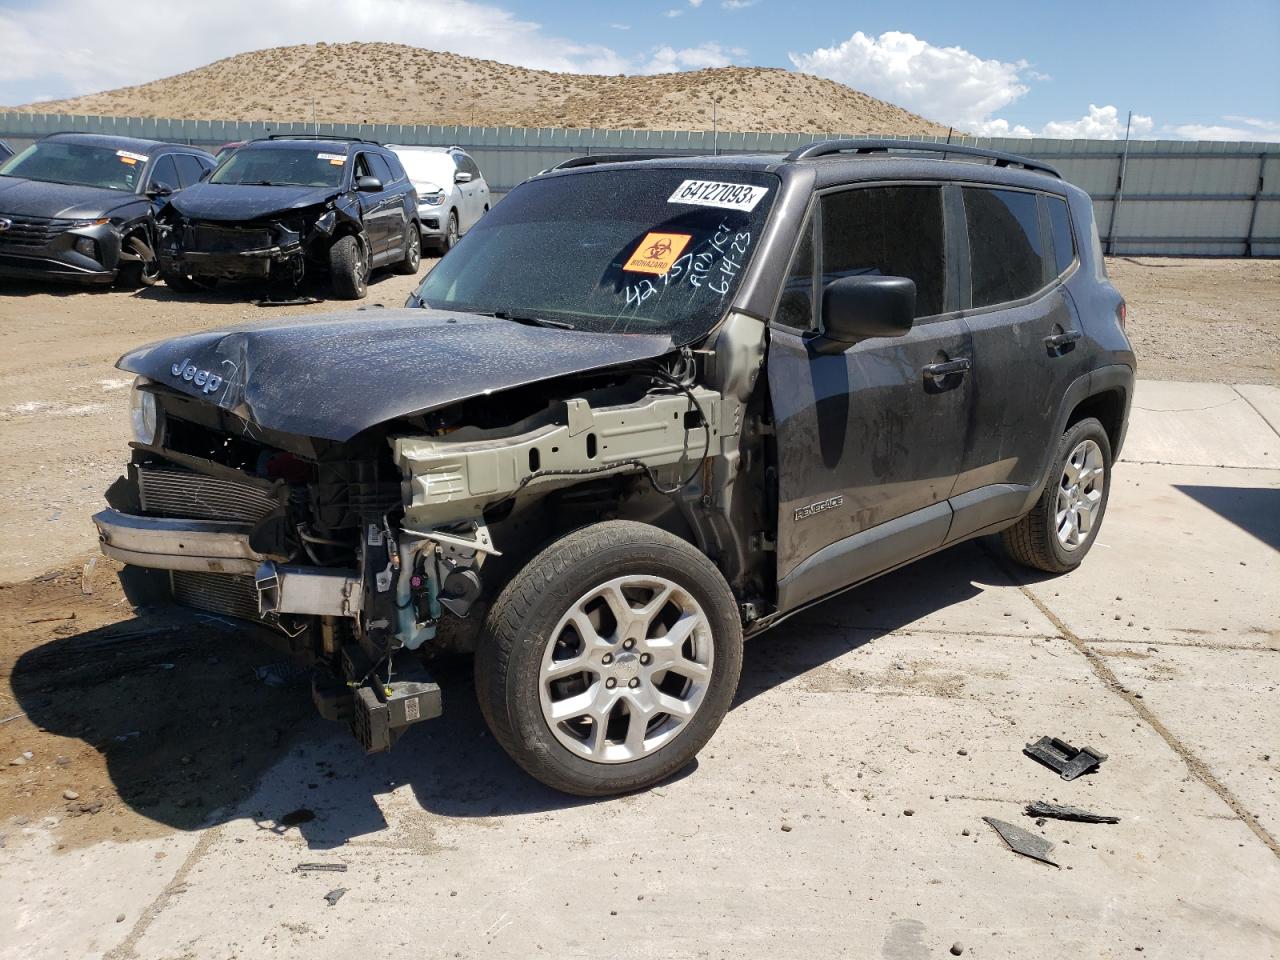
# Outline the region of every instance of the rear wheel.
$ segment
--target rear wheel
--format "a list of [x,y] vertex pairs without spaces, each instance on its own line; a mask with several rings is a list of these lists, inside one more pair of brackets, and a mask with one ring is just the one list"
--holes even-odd
[[699,550],[665,531],[631,521],[608,521],[571,533],[541,552],[506,586],[491,610],[476,658],[476,691],[484,715],[498,742],[529,774],[556,790],[584,796],[603,796],[645,788],[667,778],[689,763],[718,727],[732,700],[741,670],[742,632],[735,601],[720,572]]
[[418,225],[411,221],[407,226],[403,244],[404,258],[395,265],[395,272],[405,275],[413,275],[418,272],[421,260],[421,239]]
[[1080,564],[1096,539],[1108,503],[1112,462],[1108,435],[1098,419],[1087,418],[1071,426],[1060,440],[1048,483],[1033,509],[1015,525],[1003,532],[1003,544],[1012,558],[1029,567],[1051,573],[1067,572]]
[[358,235],[351,234],[338,238],[330,248],[329,255],[332,291],[338,299],[361,299],[366,296],[371,264],[368,246],[364,239]]

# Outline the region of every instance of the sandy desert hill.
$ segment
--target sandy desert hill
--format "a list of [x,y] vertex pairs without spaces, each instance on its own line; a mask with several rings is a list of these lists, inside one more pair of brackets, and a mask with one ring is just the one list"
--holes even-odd
[[647,76],[606,76],[553,73],[391,43],[316,44],[267,49],[233,56],[182,74],[134,86],[58,101],[41,102],[17,108],[36,112],[205,119],[312,120],[313,103],[319,121],[663,129],[709,129],[713,98],[719,97],[718,126],[727,131],[833,131],[851,133],[946,134],[948,128],[836,82],[784,69],[731,67]]

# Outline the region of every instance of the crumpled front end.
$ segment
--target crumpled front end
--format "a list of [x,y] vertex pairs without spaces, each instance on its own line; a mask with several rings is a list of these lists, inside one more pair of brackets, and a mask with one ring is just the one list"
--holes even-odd
[[296,283],[304,276],[309,262],[316,266],[326,263],[325,254],[337,219],[331,210],[294,213],[286,216],[249,222],[210,221],[186,218],[174,211],[163,217],[158,227],[159,258],[165,273],[212,279],[238,280],[249,279],[281,279]]

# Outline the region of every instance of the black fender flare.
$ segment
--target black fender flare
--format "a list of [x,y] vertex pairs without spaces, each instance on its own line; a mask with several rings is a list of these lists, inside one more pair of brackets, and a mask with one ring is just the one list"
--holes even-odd
[[1045,447],[1044,459],[1038,472],[1039,480],[1029,492],[1021,512],[1025,513],[1036,503],[1049,479],[1049,471],[1057,440],[1066,430],[1072,412],[1082,403],[1092,397],[1111,391],[1118,391],[1122,397],[1122,414],[1112,452],[1113,460],[1118,459],[1126,434],[1135,378],[1134,368],[1124,364],[1111,364],[1096,369],[1080,376],[1068,386],[1059,403],[1054,432]]

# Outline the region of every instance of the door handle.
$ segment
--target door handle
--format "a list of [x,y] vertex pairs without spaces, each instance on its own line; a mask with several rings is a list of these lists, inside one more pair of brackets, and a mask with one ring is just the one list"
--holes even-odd
[[962,374],[971,368],[971,362],[969,358],[959,358],[952,360],[926,365],[923,369],[924,376],[932,378],[942,378],[952,374]]
[[1044,338],[1044,343],[1051,354],[1058,355],[1066,348],[1082,339],[1082,332],[1073,330],[1048,336]]

